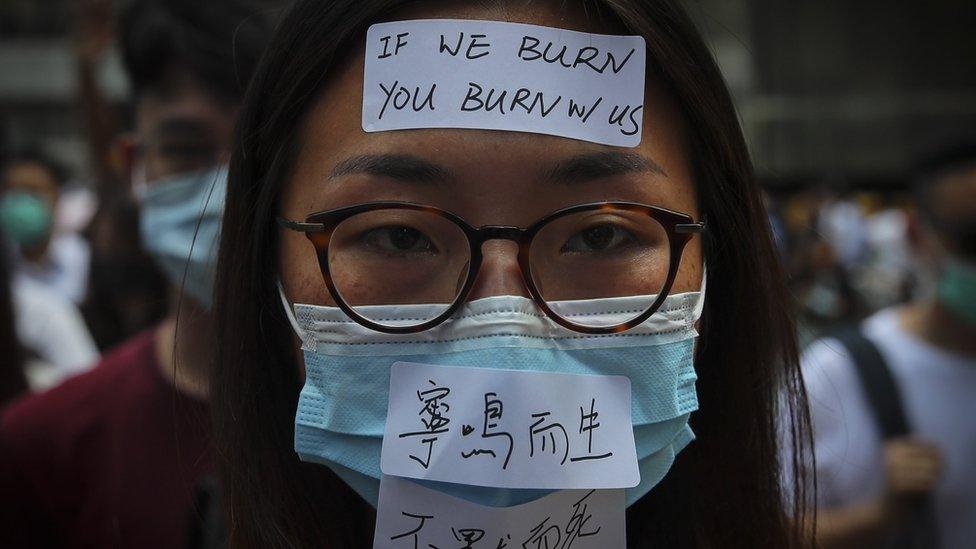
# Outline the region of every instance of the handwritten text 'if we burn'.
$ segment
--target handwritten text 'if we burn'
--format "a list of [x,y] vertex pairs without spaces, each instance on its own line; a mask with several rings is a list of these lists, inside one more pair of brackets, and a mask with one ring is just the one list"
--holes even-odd
[[[534,90],[527,87],[495,88],[483,82],[468,82],[466,94],[458,105],[456,98],[453,103],[463,113],[482,111],[503,116],[517,113],[521,115],[536,115],[542,118],[562,115],[586,124],[598,110],[606,115],[607,124],[618,127],[622,135],[634,135],[640,130],[642,105],[603,105],[604,97],[598,97],[583,105],[567,95],[549,90]],[[591,46],[573,48],[527,35],[523,35],[515,53],[517,63],[543,63],[561,66],[566,70],[589,71],[602,75],[620,73],[632,59],[636,49],[616,53]],[[379,83],[384,99],[378,117],[381,121],[388,109],[402,110],[409,109],[418,113],[426,110],[433,111],[443,104],[437,98],[437,82],[419,84],[396,81]],[[490,37],[485,34],[469,34],[459,32],[452,35],[440,34],[438,54],[459,60],[474,62],[498,53],[493,51]],[[382,51],[376,58],[395,62],[397,55],[411,44],[410,31],[380,37]]]

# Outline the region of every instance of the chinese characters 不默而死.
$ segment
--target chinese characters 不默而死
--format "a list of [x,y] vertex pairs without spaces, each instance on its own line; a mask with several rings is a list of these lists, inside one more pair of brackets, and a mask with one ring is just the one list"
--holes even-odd
[[[580,540],[586,540],[585,547],[602,547],[603,524],[593,509],[604,510],[604,501],[599,502],[591,509],[594,497],[607,497],[596,490],[572,491],[572,498],[562,496],[560,501],[545,502],[513,508],[480,508],[478,514],[461,512],[443,515],[425,508],[422,501],[404,502],[398,509],[395,522],[397,526],[376,543],[379,547],[436,548],[459,547],[463,549],[496,549],[508,547],[526,549],[571,549]],[[390,527],[381,521],[377,531]],[[619,512],[622,519],[622,503]]]

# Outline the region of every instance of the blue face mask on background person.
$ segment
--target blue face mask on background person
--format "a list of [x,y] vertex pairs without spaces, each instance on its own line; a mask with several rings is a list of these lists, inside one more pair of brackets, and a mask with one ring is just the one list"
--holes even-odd
[[961,319],[972,325],[976,326],[976,263],[954,258],[949,260],[943,268],[938,285],[938,298],[943,305],[952,311]]
[[[295,448],[301,459],[326,465],[375,508],[378,500],[381,450],[388,404],[390,368],[397,361],[497,369],[627,376],[632,384],[632,419],[641,481],[638,486],[626,489],[627,505],[635,503],[665,476],[676,456],[694,437],[687,421],[697,407],[694,361],[695,323],[700,316],[704,292],[670,295],[657,313],[639,326],[621,334],[589,335],[568,331],[543,316],[531,299],[515,296],[497,296],[467,302],[451,319],[428,331],[398,336],[376,332],[355,323],[337,308],[296,304],[293,326],[303,341],[306,381],[300,396],[295,425]],[[482,505],[507,506],[528,502],[548,494],[548,490],[493,488],[423,480],[420,484]],[[613,314],[647,302],[646,298],[607,298],[574,302],[582,314]],[[371,307],[376,318],[424,317],[423,305]],[[572,315],[574,305],[560,308]],[[286,311],[291,312],[282,291]]]
[[220,225],[226,193],[227,179],[227,166],[220,166],[212,169],[179,174],[162,178],[137,188],[136,192],[140,205],[140,233],[142,244],[165,274],[170,283],[184,291],[202,306],[209,309],[212,303]]
[[33,246],[42,242],[50,235],[53,223],[52,212],[46,201],[27,192],[21,191],[8,191],[0,201],[0,227],[6,236],[22,246]]

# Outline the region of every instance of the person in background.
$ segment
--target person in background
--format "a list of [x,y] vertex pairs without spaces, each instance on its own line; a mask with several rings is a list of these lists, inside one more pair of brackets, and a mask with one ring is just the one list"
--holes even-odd
[[911,289],[914,283],[913,255],[909,235],[909,215],[907,209],[897,201],[902,197],[893,193],[886,195],[869,195],[869,200],[873,200],[877,206],[865,217],[866,250],[865,259],[854,272],[854,286],[865,302],[866,306],[872,311],[909,300],[912,295]]
[[841,263],[833,246],[817,232],[809,228],[794,235],[790,266],[792,275],[791,281],[799,306],[800,328],[800,343],[809,343],[831,327],[858,317],[861,309],[859,298],[851,284],[849,274]]
[[85,231],[92,250],[87,297],[81,308],[96,344],[104,351],[158,324],[167,314],[166,279],[143,248],[139,234],[139,209],[128,184],[129,176],[126,166],[131,147],[117,146],[130,138],[121,125],[121,107],[110,100],[99,86],[97,70],[110,52],[116,35],[116,24],[111,0],[74,0],[73,20],[78,102],[83,113],[90,171],[92,175],[91,193],[96,197],[97,207]]
[[825,201],[820,207],[817,220],[817,230],[836,252],[837,259],[843,268],[848,269],[862,260],[865,248],[864,214],[860,205],[853,197],[845,182],[841,180],[829,180],[830,188],[826,192]]
[[32,391],[39,392],[52,387],[71,377],[82,373],[93,367],[99,359],[99,353],[81,314],[75,305],[45,286],[28,277],[13,281],[11,286],[17,334],[22,349],[26,354],[25,374]]
[[88,295],[81,309],[96,344],[103,352],[160,323],[168,315],[167,279],[142,245],[139,227],[139,208],[128,189],[104,193],[99,202],[99,207],[86,231],[92,250]]
[[54,213],[59,203],[63,176],[59,167],[40,153],[26,152],[9,157],[2,172],[2,197],[0,201],[0,223],[3,233],[7,236],[4,248],[5,261],[12,258],[10,278],[6,289],[10,292],[12,312],[23,363],[22,370],[32,390],[39,391],[53,386],[67,378],[85,371],[98,360],[98,352],[75,302],[85,293],[84,286],[88,268],[88,244],[72,231],[54,231]]
[[116,32],[112,0],[72,0],[73,48],[77,78],[77,98],[84,120],[86,143],[88,147],[88,163],[93,179],[92,191],[99,199],[116,194],[126,181],[118,148],[112,145],[122,127],[120,110],[105,95],[99,87],[98,72],[116,37]]
[[884,309],[865,320],[857,331],[842,332],[811,344],[802,359],[814,428],[819,507],[817,535],[825,547],[868,547],[896,541],[927,547],[971,548],[976,532],[976,389],[976,142],[947,149],[920,164],[916,187],[920,213],[914,251],[923,256],[937,273],[938,286],[931,296],[917,298],[902,306]]
[[46,393],[13,403],[0,415],[0,495],[6,503],[0,522],[0,547],[184,547],[199,516],[192,507],[198,485],[212,471],[206,383],[211,361],[210,289],[213,275],[210,255],[217,233],[227,172],[220,167],[227,161],[238,103],[271,28],[274,11],[247,1],[137,0],[129,4],[119,23],[121,48],[134,96],[137,144],[132,164],[133,182],[139,203],[141,241],[170,281],[168,315],[160,325],[131,339],[105,356],[97,368]]
[[54,221],[62,190],[66,177],[60,167],[40,152],[30,151],[9,156],[0,173],[0,222],[7,237],[14,242],[16,255],[14,279],[27,278],[35,280],[77,305],[84,298],[87,281],[90,253],[87,243],[73,231],[56,231]]

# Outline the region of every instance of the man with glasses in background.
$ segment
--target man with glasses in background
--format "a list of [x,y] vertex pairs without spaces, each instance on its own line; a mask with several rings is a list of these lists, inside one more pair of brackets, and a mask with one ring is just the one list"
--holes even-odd
[[107,354],[94,370],[44,394],[18,402],[4,411],[0,424],[0,495],[4,498],[0,539],[1,546],[62,547],[186,547],[200,514],[190,506],[199,483],[212,473],[207,385],[211,355],[210,301],[232,130],[242,94],[271,30],[275,9],[248,1],[136,0],[128,5],[119,25],[121,47],[134,98],[135,140],[130,152],[133,191],[140,208],[141,242],[166,275],[170,284],[168,315],[158,327],[139,335]]

